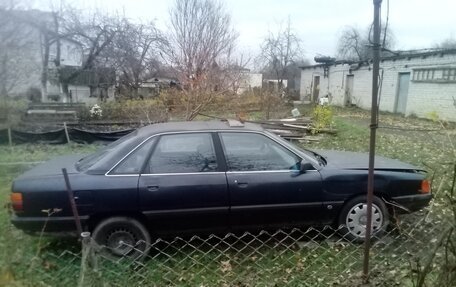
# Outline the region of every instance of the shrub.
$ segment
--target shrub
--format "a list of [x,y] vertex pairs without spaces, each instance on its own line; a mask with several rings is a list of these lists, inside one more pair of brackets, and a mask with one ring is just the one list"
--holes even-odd
[[0,120],[6,123],[11,126],[19,125],[21,118],[26,112],[28,108],[28,101],[23,98],[15,97],[17,98],[2,97],[4,98],[0,98]]
[[333,112],[331,107],[326,105],[317,105],[313,110],[313,133],[317,133],[321,131],[323,129],[330,127],[332,123],[333,117]]
[[31,87],[27,90],[26,95],[27,99],[34,103],[40,103],[41,101],[41,93],[40,89],[33,87]]
[[116,120],[139,121],[143,121],[147,123],[151,123],[165,121],[167,118],[167,110],[166,106],[160,99],[154,98],[155,99],[133,100],[126,100],[101,103],[100,107],[102,111],[101,119],[108,120]]
[[[281,98],[278,94],[266,89],[255,88],[240,94],[228,94],[218,97],[213,104],[213,111],[219,111],[223,114],[229,111],[238,115],[243,114],[255,114],[257,118],[264,118],[268,119],[274,116],[280,117],[283,111],[289,112],[289,106],[285,99]],[[260,112],[262,115],[258,117]]]

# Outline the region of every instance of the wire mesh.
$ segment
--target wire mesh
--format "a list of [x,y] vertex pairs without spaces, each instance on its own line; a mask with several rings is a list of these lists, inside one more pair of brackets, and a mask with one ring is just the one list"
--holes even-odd
[[[136,246],[145,242],[137,242],[135,246],[127,246],[125,256],[112,256],[107,246],[100,246],[90,237],[83,239],[82,249],[74,244],[67,249],[63,243],[57,247],[47,248],[40,255],[29,262],[25,272],[16,275],[25,279],[29,285],[58,286],[354,286],[361,285],[361,277],[363,245],[349,240],[340,234],[340,228],[327,226],[319,227],[256,231],[183,237],[157,238],[149,245],[147,254],[133,258],[130,255],[139,250]],[[370,281],[373,286],[391,286],[414,285],[420,265],[437,243],[436,237],[450,224],[449,220],[432,220],[426,217],[411,216],[391,227],[381,236],[374,239],[370,256]],[[444,257],[437,251],[436,260]]]

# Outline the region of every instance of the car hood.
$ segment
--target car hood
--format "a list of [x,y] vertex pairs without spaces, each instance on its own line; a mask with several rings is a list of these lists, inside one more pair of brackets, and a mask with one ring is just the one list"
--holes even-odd
[[37,165],[24,173],[16,179],[19,180],[29,178],[42,177],[49,176],[62,175],[62,168],[66,168],[68,173],[69,174],[78,173],[75,166],[76,162],[84,156],[82,155],[69,155],[57,157],[44,163]]
[[[327,162],[327,167],[331,168],[344,169],[368,169],[369,158],[368,154],[363,153],[351,152],[340,151],[326,150],[314,150],[325,158]],[[402,162],[398,160],[383,157],[379,156],[375,156],[375,169],[388,170],[407,170],[424,171],[423,169],[407,163]]]

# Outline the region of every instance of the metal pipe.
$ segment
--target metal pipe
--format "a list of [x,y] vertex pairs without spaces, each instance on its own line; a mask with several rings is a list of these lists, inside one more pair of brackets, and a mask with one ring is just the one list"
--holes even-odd
[[62,172],[64,176],[66,187],[72,211],[76,225],[78,233],[78,236],[83,236],[82,231],[82,227],[80,219],[76,205],[73,193],[66,168],[62,168]]
[[378,124],[377,118],[378,112],[378,87],[379,73],[380,51],[380,12],[382,0],[373,0],[374,8],[374,26],[373,49],[373,68],[372,91],[371,119],[370,130],[369,162],[369,164],[367,194],[367,218],[365,239],[365,243],[363,267],[363,279],[364,283],[368,283],[369,279],[369,259],[372,223],[372,207],[374,183],[374,167],[375,155],[376,131]]
[[8,127],[7,131],[8,133],[8,138],[9,146],[12,147],[13,143],[12,138],[12,134],[11,127]]
[[67,126],[66,122],[62,123],[64,124],[64,130],[66,138],[68,145],[70,142],[70,140]]

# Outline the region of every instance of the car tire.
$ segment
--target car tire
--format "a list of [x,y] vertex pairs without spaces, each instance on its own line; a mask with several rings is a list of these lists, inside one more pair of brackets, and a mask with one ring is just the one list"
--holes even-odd
[[[348,201],[343,207],[340,213],[338,221],[338,228],[339,232],[343,238],[349,241],[359,243],[365,241],[365,235],[367,219],[367,196],[363,195],[354,198]],[[372,217],[372,224],[373,230],[371,238],[378,238],[384,234],[389,224],[389,215],[388,210],[383,200],[375,196],[374,195],[372,205],[373,210]]]
[[105,257],[112,260],[117,260],[121,258],[126,258],[134,260],[139,260],[144,258],[149,252],[151,244],[151,237],[146,227],[136,219],[129,217],[118,216],[120,217],[111,217],[104,220],[97,224],[92,234],[92,237],[98,245],[101,254]]

